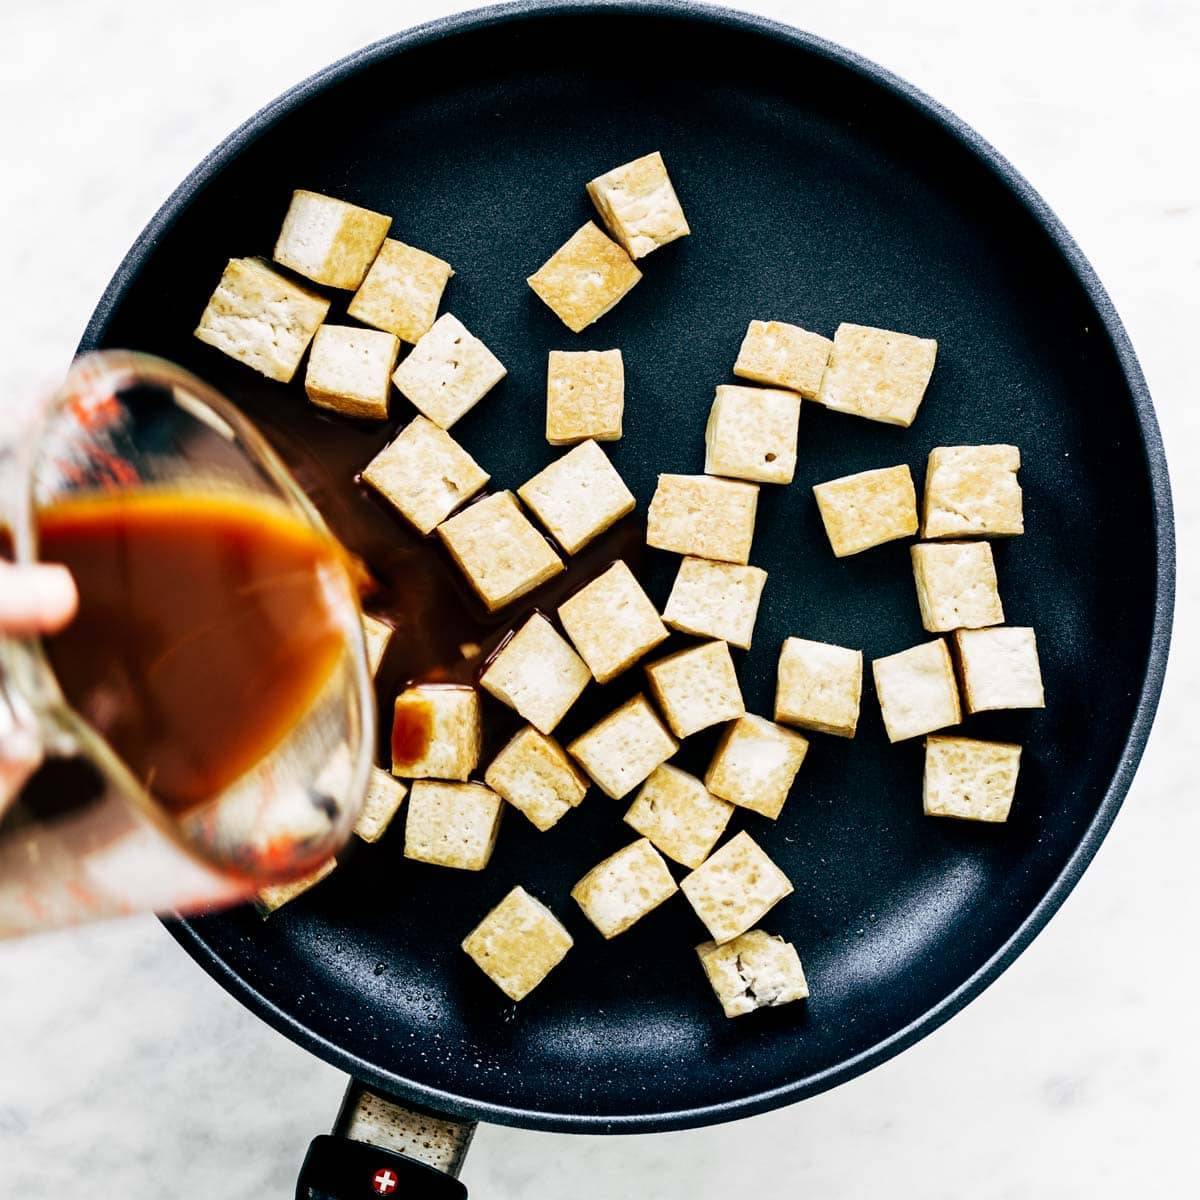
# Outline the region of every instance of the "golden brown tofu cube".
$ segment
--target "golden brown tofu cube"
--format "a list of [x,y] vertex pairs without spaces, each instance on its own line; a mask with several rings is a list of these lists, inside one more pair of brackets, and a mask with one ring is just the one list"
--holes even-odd
[[926,741],[923,806],[926,815],[996,823],[1006,821],[1012,804],[1018,775],[1021,749],[1018,745],[958,737],[930,736]]
[[613,236],[633,259],[641,258],[658,248],[691,233],[660,152],[656,151],[611,170],[589,182],[586,188],[597,210]]
[[723,735],[705,776],[705,784],[712,793],[740,807],[747,808],[773,820],[777,818],[789,794],[796,775],[807,753],[808,743],[803,736],[757,716],[747,714],[731,724]]
[[338,865],[336,859],[331,857],[303,876],[283,883],[266,886],[259,891],[256,904],[264,916],[269,915],[309,890],[329,875]]
[[477,783],[449,782],[422,779],[414,782],[410,792],[406,824],[405,857],[429,864],[457,869],[477,871],[485,868],[493,852],[503,809],[503,800],[489,788]]
[[430,778],[465,781],[478,764],[481,747],[481,719],[478,693],[472,687],[444,684],[420,684],[407,689],[395,699],[391,742],[393,775],[411,779]]
[[701,476],[661,474],[649,507],[647,523],[647,544],[655,548],[690,556],[745,565],[748,561],[753,538],[759,486],[751,483]]
[[779,902],[794,890],[788,878],[746,832],[740,832],[685,878],[679,887],[717,944],[729,942],[752,927]]
[[839,558],[858,553],[889,541],[910,536],[917,532],[916,496],[911,474],[907,464],[894,467],[871,470],[819,484],[813,488],[822,520],[835,556]]
[[709,474],[766,483],[784,484],[792,482],[796,466],[800,396],[793,392],[770,388],[719,385],[706,426],[706,452],[705,471]]
[[961,711],[952,661],[944,639],[939,638],[895,654],[874,660],[872,665],[876,691],[889,741],[896,742],[960,723]]
[[376,673],[385,655],[394,631],[392,626],[377,618],[363,613],[362,622],[367,660],[372,676]]
[[711,561],[686,556],[681,563],[663,614],[664,623],[674,629],[697,636],[716,638],[743,649],[750,648],[762,593],[768,573],[757,567]]
[[621,350],[615,349],[603,351],[549,351],[547,386],[546,440],[553,445],[568,445],[586,440],[611,441],[620,439],[623,433],[624,369]]
[[678,750],[678,744],[670,735],[644,696],[637,695],[603,718],[568,746],[568,750],[602,791],[613,799],[619,799],[641,783]]
[[986,542],[947,542],[943,543],[920,543],[910,547],[922,624],[929,632],[944,632],[960,628],[979,628],[1003,623],[1004,618],[991,546]]
[[558,743],[527,725],[511,739],[495,758],[485,774],[485,783],[525,815],[537,829],[544,832],[558,822],[567,811],[581,802],[588,788],[588,780],[571,762]]
[[230,259],[194,333],[194,337],[271,379],[288,383],[293,377],[312,338],[325,319],[330,302],[287,279],[254,258]]
[[391,334],[378,331],[324,324],[318,329],[313,341],[305,379],[305,389],[309,399],[319,407],[351,417],[379,420],[387,420],[392,371],[399,352],[399,340]]
[[449,553],[490,611],[494,611],[531,591],[563,570],[562,561],[521,510],[512,494],[506,491],[487,496],[444,522],[437,530]]
[[641,273],[624,249],[604,235],[593,222],[587,222],[527,281],[532,289],[572,332],[579,333],[613,308],[641,280]]
[[489,978],[514,1002],[519,1002],[537,987],[564,957],[573,944],[571,936],[549,909],[518,885],[487,915],[462,943],[462,948]]
[[363,807],[353,832],[364,841],[371,843],[378,841],[383,835],[399,810],[407,793],[405,785],[385,771],[378,768],[371,769]]
[[645,669],[650,689],[675,737],[682,739],[711,726],[743,716],[745,709],[735,669],[727,644],[721,641],[712,641],[671,654],[647,665]]
[[704,970],[726,1017],[733,1018],[766,1007],[773,1007],[808,998],[809,991],[800,960],[794,946],[783,939],[756,929],[749,931],[722,945],[709,941],[696,948]]
[[428,332],[436,320],[438,308],[447,283],[454,273],[450,265],[439,258],[394,239],[386,239],[347,309],[348,315],[372,327],[389,332],[407,343],[415,343]]
[[630,844],[592,868],[572,889],[571,894],[585,914],[607,940],[623,932],[675,893],[678,888],[665,862],[647,839],[643,838]]
[[296,190],[293,196],[273,253],[274,260],[318,283],[341,289],[357,289],[377,254],[391,225],[391,217],[318,193]]
[[938,447],[930,452],[925,479],[923,537],[930,538],[1020,535],[1023,531],[1023,498],[1017,475],[1021,462],[1019,449],[1011,445],[998,445]]
[[752,320],[749,325],[733,369],[736,376],[771,386],[788,389],[807,399],[815,399],[833,346],[831,339],[784,322]]
[[860,710],[864,654],[860,651],[790,636],[783,644],[778,665],[775,716],[775,721],[845,737],[854,737]]
[[906,428],[914,420],[932,373],[937,351],[937,341],[876,328],[844,323],[837,328],[831,353],[815,400],[827,408]]
[[1035,633],[1030,627],[996,627],[976,630],[957,630],[954,636],[962,675],[964,695],[968,712],[1044,707],[1044,693]]
[[649,839],[661,853],[689,868],[698,867],[709,854],[723,833],[734,811],[734,806],[712,795],[696,777],[668,764],[660,765],[648,778],[623,818],[636,832]]
[[599,683],[606,683],[670,636],[652,603],[624,561],[619,560],[559,606],[558,615],[569,637]]

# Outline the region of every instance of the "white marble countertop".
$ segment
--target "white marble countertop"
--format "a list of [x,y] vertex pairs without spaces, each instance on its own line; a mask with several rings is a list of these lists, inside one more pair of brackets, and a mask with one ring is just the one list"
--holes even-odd
[[[1200,108],[1200,7],[1192,0],[1015,0],[1000,6],[853,0],[827,5],[761,0],[748,6],[841,42],[898,72],[960,114],[1011,159],[1057,210],[1105,281],[1139,351],[1157,406],[1173,471],[1181,550],[1175,648],[1158,723],[1132,794],[1092,868],[1045,933],[982,998],[924,1042],[869,1075],[799,1106],[716,1129],[634,1138],[572,1137],[482,1128],[464,1174],[473,1195],[494,1200],[816,1196],[829,1200],[895,1195],[930,1200],[1194,1195],[1195,1080],[1200,1073],[1195,867],[1200,821],[1195,785],[1193,699],[1200,691],[1199,580],[1192,551],[1200,529],[1200,409],[1193,375],[1200,310],[1200,178],[1194,123]],[[95,301],[138,230],[185,173],[229,130],[296,80],[398,26],[466,6],[432,0],[175,5],[157,0],[13,0],[0,7],[0,137],[6,162],[0,196],[0,257],[12,267],[0,294],[0,388],[6,405],[60,374]],[[0,947],[0,1194],[29,1200],[76,1195],[274,1200],[289,1196],[307,1139],[330,1125],[345,1079],[253,1019],[198,970],[149,917]]]

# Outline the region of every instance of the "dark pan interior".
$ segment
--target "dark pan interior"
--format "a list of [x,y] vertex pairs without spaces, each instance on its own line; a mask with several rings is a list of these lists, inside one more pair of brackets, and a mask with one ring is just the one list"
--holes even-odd
[[[611,533],[590,561],[631,554],[661,605],[678,560],[637,548],[657,472],[702,470],[704,424],[714,385],[725,382],[749,318],[782,318],[828,333],[843,319],[938,337],[940,359],[917,423],[906,431],[804,406],[796,484],[763,491],[753,560],[771,573],[752,652],[737,657],[748,708],[770,716],[777,649],[789,633],[890,654],[923,640],[906,543],[835,561],[810,496],[813,482],[906,461],[920,483],[931,446],[1012,440],[1022,448],[1027,535],[995,547],[1008,622],[1036,626],[1050,707],[969,719],[967,731],[1025,745],[1018,798],[1007,826],[973,827],[922,818],[920,741],[888,746],[870,687],[855,741],[817,736],[780,821],[736,815],[795,881],[795,892],[764,923],[797,944],[813,990],[810,1002],[727,1022],[694,959],[703,930],[680,897],[606,944],[567,898],[575,879],[630,838],[619,804],[596,792],[547,835],[508,813],[491,867],[478,875],[406,863],[399,826],[373,847],[356,846],[331,880],[266,923],[247,909],[175,926],[176,936],[228,987],[290,1036],[380,1087],[460,1113],[553,1128],[652,1128],[722,1119],[813,1092],[861,1069],[932,1027],[998,971],[1056,906],[1093,850],[1126,788],[1156,697],[1155,603],[1169,583],[1164,475],[1140,378],[1090,272],[1076,273],[1050,226],[945,118],[832,48],[712,14],[588,8],[458,24],[437,38],[402,40],[294,93],[281,115],[259,120],[181,191],[115,281],[84,343],[144,349],[177,361],[212,381],[262,426],[328,517],[401,596],[414,557],[433,553],[369,498],[343,486],[412,412],[397,398],[388,432],[313,415],[299,386],[268,383],[189,336],[227,256],[269,252],[293,187],[322,190],[395,215],[394,233],[455,265],[446,305],[499,354],[510,375],[454,432],[502,486],[515,487],[557,454],[542,438],[546,351],[621,346],[627,367],[627,436],[609,449],[639,501],[638,515]],[[653,147],[663,151],[695,233],[645,260],[645,279],[615,311],[576,338],[525,287],[524,278],[590,215],[584,181]],[[465,932],[517,882],[546,900],[571,928],[577,948],[519,1009],[506,1001],[457,948]],[[438,645],[426,622],[472,609],[440,559],[420,593],[394,606],[406,645]],[[640,684],[637,672],[589,695],[562,731],[567,737]],[[701,772],[715,739],[699,736],[678,761]],[[380,689],[384,704],[405,667],[389,660]]]

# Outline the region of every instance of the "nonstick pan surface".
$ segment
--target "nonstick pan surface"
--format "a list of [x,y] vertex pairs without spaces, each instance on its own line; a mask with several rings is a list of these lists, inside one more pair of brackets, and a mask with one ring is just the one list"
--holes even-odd
[[[504,6],[448,20],[373,45],[296,88],[231,135],[176,192],[132,249],[97,310],[82,344],[158,352],[209,379],[260,424],[340,533],[399,588],[412,555],[434,554],[347,480],[412,413],[398,396],[387,431],[313,415],[299,387],[271,384],[192,339],[191,330],[228,256],[269,253],[293,187],[319,189],[394,215],[394,235],[446,257],[456,269],[445,304],[507,364],[509,377],[454,430],[501,487],[515,487],[558,454],[542,438],[547,350],[621,347],[627,367],[626,437],[607,448],[639,500],[638,515],[612,533],[596,555],[630,555],[660,605],[673,579],[674,557],[637,549],[657,473],[702,470],[704,418],[751,318],[785,319],[830,334],[843,319],[939,338],[938,367],[915,425],[904,431],[804,405],[796,483],[763,490],[753,560],[770,573],[752,651],[737,658],[748,709],[770,716],[778,646],[790,634],[864,648],[868,659],[924,641],[905,542],[839,561],[830,554],[810,485],[871,467],[910,462],[919,486],[931,446],[1009,441],[1022,447],[1027,534],[995,546],[1007,622],[1037,628],[1049,706],[969,718],[965,730],[1025,746],[1016,806],[1004,827],[949,823],[921,816],[921,743],[887,744],[870,685],[853,742],[817,735],[779,822],[735,815],[795,881],[795,891],[764,923],[797,944],[813,991],[809,1002],[726,1021],[694,958],[703,930],[680,897],[606,944],[567,897],[574,881],[630,838],[620,804],[596,792],[546,835],[509,813],[490,869],[477,875],[405,862],[401,821],[378,845],[355,847],[333,877],[265,923],[249,908],[170,925],[176,938],[222,985],[284,1034],[383,1091],[463,1116],[551,1129],[640,1130],[688,1126],[745,1115],[818,1092],[871,1067],[936,1027],[1003,971],[1055,911],[1095,852],[1128,788],[1158,700],[1169,635],[1175,557],[1165,461],[1145,384],[1125,334],[1095,275],[1054,216],[1006,162],[953,116],[880,68],[808,35],[723,10],[679,4]],[[695,232],[644,261],[645,280],[608,316],[576,338],[533,297],[523,280],[590,215],[584,181],[653,148],[662,149]],[[577,947],[530,999],[514,1007],[459,951],[460,938],[517,882],[547,901],[571,928]],[[638,687],[638,671],[584,698],[567,736]],[[416,597],[394,611],[410,644],[441,611]],[[715,738],[689,740],[679,763],[701,773]]]

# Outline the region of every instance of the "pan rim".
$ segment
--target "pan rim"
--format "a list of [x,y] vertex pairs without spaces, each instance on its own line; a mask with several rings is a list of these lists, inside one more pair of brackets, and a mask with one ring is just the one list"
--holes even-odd
[[1147,385],[1126,330],[1093,268],[1048,204],[1000,153],[968,125],[932,98],[883,67],[826,39],[764,17],[686,0],[517,0],[444,17],[383,38],[335,62],[284,92],[228,135],[184,179],[148,223],[114,273],[81,338],[79,352],[99,346],[118,305],[158,243],[200,191],[232,161],[301,102],[376,63],[433,42],[484,29],[543,19],[619,14],[673,19],[752,33],[832,63],[870,82],[956,139],[1018,201],[1050,239],[1095,308],[1116,355],[1133,402],[1151,491],[1155,544],[1155,605],[1150,641],[1135,712],[1117,767],[1094,817],[1058,877],[1006,942],[961,984],[915,1020],[868,1049],[816,1074],[740,1098],[675,1111],[607,1114],[540,1111],[466,1097],[386,1072],[311,1030],[245,981],[210,947],[199,930],[185,920],[165,920],[167,931],[220,985],[273,1028],[332,1065],[397,1098],[463,1118],[550,1131],[631,1133],[683,1129],[751,1116],[825,1091],[886,1061],[939,1027],[991,984],[1033,940],[1070,894],[1114,821],[1142,757],[1161,693],[1169,650],[1175,590],[1175,532],[1166,456]]

